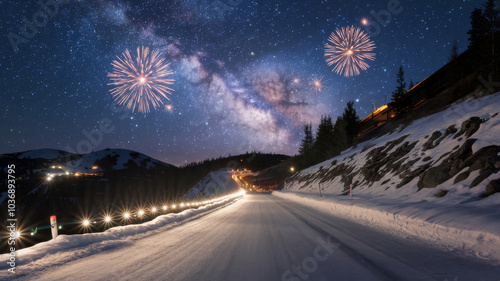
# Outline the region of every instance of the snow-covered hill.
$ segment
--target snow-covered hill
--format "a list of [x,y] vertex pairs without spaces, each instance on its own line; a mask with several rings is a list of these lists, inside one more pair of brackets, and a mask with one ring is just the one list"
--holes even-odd
[[169,164],[167,164],[152,158],[146,155],[128,150],[122,149],[107,149],[103,150],[89,153],[80,157],[75,157],[75,159],[67,163],[68,168],[75,170],[86,170],[91,169],[92,166],[101,161],[107,157],[111,158],[115,162],[111,169],[118,170],[125,169],[128,162],[131,161],[136,165],[148,169],[152,168],[158,165],[163,165],[172,166]]
[[[457,102],[443,111],[421,119],[381,137],[360,144],[329,160],[297,173],[287,180],[283,192],[273,193],[329,212],[407,236],[415,235],[428,240],[455,248],[469,249],[479,255],[496,258],[500,257],[500,220],[497,215],[500,201],[500,93],[484,97]],[[353,197],[349,196],[351,184]]]
[[65,151],[54,149],[35,149],[37,150],[32,150],[10,154],[10,155],[18,157],[20,159],[58,159],[67,157],[73,155],[70,153]]
[[232,193],[240,191],[239,185],[232,179],[231,169],[227,168],[223,168],[216,171],[210,173],[199,182],[192,188],[188,192],[185,196],[187,198],[209,198]]
[[34,169],[47,169],[54,165],[62,168],[64,171],[85,173],[93,170],[102,171],[104,164],[108,169],[115,170],[120,170],[125,169],[131,165],[147,169],[153,168],[157,166],[173,166],[159,161],[141,153],[123,149],[106,149],[85,154],[74,154],[64,151],[53,149],[39,149],[22,152],[0,155],[1,158],[8,159],[33,160],[44,167],[34,167]]
[[297,173],[286,182],[285,191],[319,192],[319,184],[325,193],[345,194],[353,184],[354,193],[394,198],[440,198],[439,201],[465,204],[480,201],[484,204],[499,204],[500,196],[496,195],[489,198],[481,199],[498,191],[500,172],[500,93],[477,99],[471,99],[453,105],[441,112],[418,120],[405,127],[401,127],[389,134],[360,144],[356,147],[343,152],[341,155]]

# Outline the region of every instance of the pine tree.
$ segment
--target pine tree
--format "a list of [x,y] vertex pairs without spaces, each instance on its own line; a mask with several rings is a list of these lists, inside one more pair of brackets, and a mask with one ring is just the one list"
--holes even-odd
[[356,137],[359,131],[359,117],[354,107],[354,101],[349,101],[351,102],[348,102],[343,114],[342,117],[346,124],[345,130],[347,134],[348,142],[348,146],[352,146],[354,138]]
[[456,40],[454,40],[450,48],[448,60],[450,62],[456,59],[459,55],[459,48],[458,41]]
[[305,135],[304,139],[302,141],[300,149],[299,148],[299,153],[302,155],[304,155],[311,151],[311,150],[313,147],[314,142],[314,138],[312,134],[312,124],[306,124],[304,127],[304,131]]
[[413,88],[415,85],[415,84],[412,79],[411,79],[408,90]]
[[344,150],[351,146],[352,142],[349,135],[348,130],[348,126],[347,121],[344,117],[338,116],[336,121],[334,125],[334,155],[338,155],[339,154]]
[[498,8],[498,0],[488,0],[484,5],[484,11],[483,15],[487,22],[487,24],[488,32],[497,31],[498,29],[498,23],[500,10]]
[[481,40],[488,34],[489,28],[489,22],[485,15],[483,15],[483,11],[481,9],[477,8],[471,14],[471,28],[467,33],[469,36],[469,43],[470,41],[469,47],[480,43]]
[[334,147],[333,148],[334,140],[334,136],[333,134],[334,130],[332,121],[330,116],[323,116],[317,130],[316,139],[314,143],[314,150],[317,157],[316,161],[317,160],[321,161],[327,159],[333,155]]
[[406,84],[404,81],[404,71],[402,66],[401,65],[397,74],[397,81],[398,85],[396,90],[392,93],[392,99],[396,113],[397,114],[401,113],[405,106],[405,99],[404,95],[406,91]]

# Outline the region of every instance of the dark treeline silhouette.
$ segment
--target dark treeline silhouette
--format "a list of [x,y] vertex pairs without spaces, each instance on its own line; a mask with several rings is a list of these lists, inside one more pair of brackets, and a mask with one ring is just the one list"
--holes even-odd
[[299,155],[295,157],[294,161],[297,165],[299,169],[302,169],[321,162],[340,154],[344,150],[352,146],[354,139],[358,133],[358,126],[359,118],[354,107],[354,102],[348,102],[343,114],[337,117],[335,124],[332,121],[331,116],[323,116],[316,131],[316,137],[313,136],[312,127],[311,123],[304,126],[304,138],[301,143]]

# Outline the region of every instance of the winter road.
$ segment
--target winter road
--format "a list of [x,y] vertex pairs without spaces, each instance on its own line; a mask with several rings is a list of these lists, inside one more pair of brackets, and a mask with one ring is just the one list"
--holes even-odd
[[500,267],[484,263],[479,259],[455,251],[450,252],[414,239],[397,237],[281,199],[271,195],[253,193],[240,200],[225,207],[216,209],[179,223],[174,227],[165,227],[165,231],[145,236],[128,244],[101,252],[38,272],[23,273],[22,267],[18,268],[22,280],[229,280],[422,280],[495,280],[500,274]]

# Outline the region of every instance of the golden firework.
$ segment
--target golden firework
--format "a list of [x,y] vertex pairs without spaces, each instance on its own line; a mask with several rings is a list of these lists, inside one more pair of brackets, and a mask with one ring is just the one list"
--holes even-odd
[[123,57],[117,57],[117,60],[112,62],[113,72],[108,74],[111,81],[108,85],[115,86],[110,90],[112,95],[120,105],[125,105],[134,112],[135,111],[146,113],[150,111],[150,104],[155,109],[163,104],[164,99],[170,100],[168,96],[174,91],[168,86],[173,84],[175,80],[167,78],[174,73],[169,68],[170,64],[166,63],[164,58],[162,58],[158,50],[151,51],[146,47],[137,47],[137,56],[133,58],[128,49],[123,53]]
[[347,77],[359,75],[361,70],[366,70],[370,67],[367,62],[368,60],[375,61],[375,53],[371,52],[376,48],[374,42],[370,40],[369,35],[357,27],[350,26],[338,29],[330,35],[328,41],[333,44],[325,44],[325,53],[326,61],[329,66],[335,65],[333,69],[337,74]]

